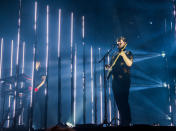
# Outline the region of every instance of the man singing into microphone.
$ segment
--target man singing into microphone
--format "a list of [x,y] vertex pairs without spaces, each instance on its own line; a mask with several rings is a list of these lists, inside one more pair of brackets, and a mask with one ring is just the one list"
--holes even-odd
[[[112,68],[111,74],[112,76],[112,88],[115,100],[119,111],[120,117],[120,125],[125,126],[129,126],[131,122],[131,118],[130,107],[128,101],[129,92],[130,84],[130,69],[133,63],[133,56],[131,52],[126,50],[125,48],[127,43],[124,37],[120,37],[116,42],[117,42],[119,52],[116,52],[113,56],[111,60],[110,65],[106,65],[105,69],[106,68],[108,70],[110,69],[112,64],[114,63],[114,65]],[[119,54],[119,57],[115,63],[115,60]]]

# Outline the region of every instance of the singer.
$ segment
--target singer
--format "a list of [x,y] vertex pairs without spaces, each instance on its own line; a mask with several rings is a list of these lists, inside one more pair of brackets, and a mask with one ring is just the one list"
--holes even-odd
[[[114,97],[119,111],[120,117],[120,125],[123,126],[130,126],[131,121],[131,117],[130,108],[128,101],[130,85],[131,80],[130,79],[130,69],[133,63],[133,56],[131,52],[132,51],[127,51],[125,48],[127,45],[126,39],[123,36],[116,40],[116,41],[118,48],[119,51],[114,54],[111,59],[110,65],[106,65],[104,69],[109,70],[111,67],[112,83],[112,88]],[[113,67],[111,66],[114,65]],[[118,56],[118,60],[117,58]]]

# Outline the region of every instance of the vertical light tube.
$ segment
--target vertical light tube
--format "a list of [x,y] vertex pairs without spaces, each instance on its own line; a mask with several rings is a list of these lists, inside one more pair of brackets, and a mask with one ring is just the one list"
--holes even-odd
[[1,56],[0,61],[0,80],[2,77],[2,65],[3,53],[3,37],[1,40],[1,54],[0,58]]
[[[46,79],[49,79],[48,78],[48,49],[49,37],[49,33],[48,35],[49,31],[49,7],[47,4],[47,12],[46,25],[46,65],[45,63],[46,67]],[[46,96],[48,92],[46,91],[48,91],[46,86],[45,90],[44,94],[45,92],[45,96]],[[47,80],[47,81],[48,81],[49,80]]]
[[[33,58],[32,67],[32,84],[31,95],[30,99],[31,97],[30,102],[30,106],[32,109],[33,100],[33,96],[34,82],[34,76],[35,66],[34,68],[35,64],[34,60]],[[35,58],[35,47],[33,47],[33,55]]]
[[17,53],[16,60],[16,64],[18,67],[19,57],[19,50],[20,38],[20,28],[18,31],[18,35],[17,38],[18,36],[17,41]]
[[[174,12],[173,11],[174,17],[173,25],[175,25],[175,27],[173,27],[174,29],[174,44],[176,40],[176,12],[175,3],[174,5],[175,1],[176,0],[173,0]],[[174,86],[175,92],[174,90],[174,95],[176,95],[175,90],[176,92],[176,85],[175,87],[176,83]],[[174,127],[175,125],[175,123],[173,122]],[[175,79],[174,82],[175,84]],[[175,105],[176,107],[176,104],[174,104]],[[173,101],[173,103],[174,103],[174,102]]]
[[93,83],[94,85],[93,80],[93,49],[91,45],[91,99],[92,109],[92,113],[91,111],[92,115],[92,125],[94,122],[94,90],[93,89],[94,87]]
[[29,121],[29,130],[32,130],[33,118],[33,109],[34,101],[33,103],[34,99],[34,95],[33,91],[34,91],[35,84],[34,80],[35,80],[34,76],[35,78],[35,67],[36,55],[35,50],[37,42],[37,1],[35,1],[34,17],[34,29],[35,37],[35,41],[33,45],[33,54],[32,69],[32,81],[31,85],[32,83],[32,88],[30,94],[30,104],[29,107],[30,105],[29,119],[28,117]]
[[20,33],[21,29],[20,31],[21,23],[21,0],[19,0],[20,2],[19,16],[18,21],[18,30],[17,43],[17,51],[16,62],[16,66],[18,66],[19,62],[19,53],[20,39]]
[[117,124],[120,125],[120,116],[119,111],[118,109],[117,117],[118,121]]
[[172,20],[171,22],[171,32],[172,30]]
[[[13,68],[13,39],[11,42],[11,58],[10,71],[10,75],[12,78]],[[10,109],[11,102],[10,104],[11,100],[11,96],[9,94],[9,106],[8,106]],[[11,83],[9,88],[11,91],[12,87],[12,86]]]
[[173,114],[172,110],[172,106],[171,102],[172,104],[171,96],[171,92],[170,85],[168,83],[168,88],[170,96],[169,97],[169,104],[170,102],[169,107],[169,114],[171,115],[169,115],[171,122],[170,126],[171,125],[172,127],[173,123],[173,116],[172,112]]
[[33,55],[34,59],[33,57],[32,68],[32,84],[31,95],[30,99],[31,97],[30,102],[30,107],[32,107],[33,100],[33,96],[34,82],[34,78],[35,64],[35,55],[36,41],[36,35],[37,31],[36,33],[37,29],[37,8],[38,4],[36,0],[35,2],[35,6],[34,15],[34,27],[35,37],[35,41],[33,49]]
[[[16,100],[14,98],[13,109],[13,119],[15,117],[15,113],[16,105]],[[16,90],[14,94],[16,97]]]
[[[109,121],[111,121],[111,93],[110,80],[108,81],[109,85],[108,83],[109,89]],[[110,64],[110,59],[108,54],[108,64]]]
[[74,72],[74,106],[73,104],[74,108],[74,112],[73,116],[74,120],[74,126],[76,122],[76,93],[77,79],[77,48],[75,48],[75,59]]
[[61,9],[59,9],[59,17],[58,30],[58,59],[60,57],[60,53],[61,43]]
[[[13,39],[11,42],[11,53],[10,62],[11,60],[10,65],[10,76],[12,76],[13,66]],[[8,107],[10,111],[11,101],[11,95],[9,95],[9,98]],[[9,117],[10,119],[10,114],[8,114],[7,129],[9,127],[10,123]],[[12,89],[12,85],[10,83],[9,89],[11,90]]]
[[[101,120],[100,118],[101,122],[100,120],[101,124],[103,121],[103,105],[102,107],[103,100],[103,96],[102,92],[103,94],[102,89],[102,80],[101,67],[101,63],[99,68],[100,74],[100,109],[101,107],[100,112],[100,116]],[[99,48],[99,60],[100,58],[101,52],[101,48]]]
[[97,124],[97,78],[96,80],[97,76],[97,69],[96,71],[97,67],[96,68],[97,64],[97,54],[95,51],[94,58],[94,72],[93,70],[94,74],[94,80],[93,78],[94,84],[94,116],[95,118],[94,123]]
[[83,124],[86,124],[86,83],[85,78],[86,80],[86,75],[85,75],[86,73],[85,70],[86,72],[85,67],[85,63],[86,59],[85,54],[85,44],[84,40],[85,34],[85,26],[84,22],[85,24],[85,19],[83,15],[82,18],[82,38],[83,52]]
[[11,58],[10,71],[10,76],[12,76],[13,70],[13,39],[11,42]]
[[23,42],[23,51],[22,64],[22,74],[24,74],[24,64],[25,52],[25,42]]
[[[4,41],[2,37],[1,42],[1,49],[0,56],[1,54],[0,59],[0,80],[2,77],[2,68],[3,56],[3,45]],[[1,99],[1,95],[0,97]],[[2,102],[2,99],[1,100]]]
[[169,105],[169,112],[172,113],[172,107],[173,106]]
[[73,46],[73,11],[71,14],[71,39],[70,44],[71,42],[71,49]]
[[35,8],[34,21],[34,30],[36,33],[37,27],[37,1],[35,1]]
[[48,53],[49,49],[48,51],[49,37],[49,5],[47,5],[47,11],[46,26],[46,86],[44,94],[45,92],[45,114],[44,118],[45,116],[44,120],[45,130],[47,127],[47,117],[48,109],[47,111],[48,105],[48,68],[49,70],[48,65]]
[[62,108],[61,103],[61,50],[60,52],[61,48],[61,9],[59,9],[58,15],[59,13],[58,17],[59,15],[58,22],[58,123],[61,122],[61,106]]
[[[17,47],[16,62],[16,75],[17,81],[15,83],[15,89],[19,88],[18,87],[18,81],[19,77],[18,79],[19,75],[19,55],[20,41],[21,26],[21,0],[19,0],[19,14],[18,23],[18,27],[17,42]],[[16,89],[14,92],[14,109],[13,113],[14,121],[14,127],[16,127],[17,121],[16,108],[17,104],[16,100],[17,102]]]
[[73,71],[74,73],[73,68],[73,11],[71,14],[71,32],[70,36],[71,34],[70,39],[70,43],[71,45],[70,44],[71,48],[71,121],[74,122],[74,75]]
[[82,36],[83,40],[85,36],[85,18],[86,17],[82,16]]
[[49,7],[47,4],[47,18],[46,31],[46,77],[48,74],[47,75],[48,72],[48,49],[49,37],[49,33],[48,35],[49,31]]
[[[23,42],[23,49],[22,62],[22,74],[24,74],[24,65],[25,51],[25,42]],[[23,122],[23,110],[22,112],[19,116],[19,124],[20,126]],[[21,82],[21,90],[24,86],[24,82]],[[20,108],[22,105],[22,99],[24,98],[20,98]],[[21,97],[23,97],[23,93],[21,93]]]
[[173,7],[174,11],[173,12],[174,18],[175,28],[174,26],[176,32],[176,12],[175,3],[174,5],[175,0],[173,0]]

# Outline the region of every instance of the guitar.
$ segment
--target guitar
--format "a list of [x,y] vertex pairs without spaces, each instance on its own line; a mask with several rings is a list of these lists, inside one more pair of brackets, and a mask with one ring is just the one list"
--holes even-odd
[[122,48],[122,49],[120,53],[118,54],[116,58],[112,64],[113,65],[109,65],[107,66],[106,64],[107,71],[108,69],[107,76],[107,80],[108,80],[112,73],[112,69],[116,63],[119,57],[121,52],[126,48],[127,44]]

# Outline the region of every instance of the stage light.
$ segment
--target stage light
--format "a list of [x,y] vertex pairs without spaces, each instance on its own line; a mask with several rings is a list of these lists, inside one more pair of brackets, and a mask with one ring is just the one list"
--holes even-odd
[[[31,98],[30,101],[30,107],[32,107],[32,103],[33,101],[32,102],[33,97],[33,93],[34,85],[34,74],[35,66],[34,68],[35,63],[34,65],[34,60],[33,58],[32,67],[32,87],[30,97]],[[35,47],[33,47],[33,56],[35,56]]]
[[84,40],[85,32],[85,22],[84,24],[85,19],[83,15],[82,17],[82,37]]
[[164,51],[162,51],[161,56],[164,58],[166,55]]
[[46,77],[48,74],[48,50],[49,36],[49,7],[47,4],[47,14],[46,27]]
[[70,44],[71,42],[71,49],[73,46],[73,11],[71,14],[71,39]]
[[58,59],[60,56],[60,52],[61,44],[60,46],[61,42],[61,9],[59,9],[59,17],[58,30]]
[[2,84],[6,81],[1,80],[0,83]]
[[11,102],[11,96],[9,94],[9,101],[8,108],[10,108]]
[[1,50],[0,63],[0,80],[2,77],[2,65],[3,53],[3,37],[1,40]]
[[35,10],[34,23],[34,29],[36,33],[37,23],[37,1],[35,1]]
[[117,117],[118,121],[117,124],[120,125],[120,116],[118,108],[117,111],[118,109]]
[[10,120],[10,116],[8,114],[8,117],[7,128],[9,128],[10,122],[9,118]]
[[163,87],[167,87],[167,83],[165,81],[163,84]]
[[75,48],[75,59],[74,72],[74,99],[73,97],[74,101],[73,105],[74,107],[74,115],[73,113],[74,117],[73,115],[74,120],[73,118],[74,122],[75,125],[76,121],[76,93],[77,79],[77,48]]
[[70,54],[71,64],[70,62],[71,66],[70,64],[71,74],[71,122],[74,122],[75,111],[74,108],[74,70],[73,65],[74,67],[73,63],[74,65],[74,59],[73,54],[74,56],[73,49],[73,12],[71,12],[71,22],[70,37],[70,51],[71,49]]
[[[39,69],[36,69],[38,65],[37,64],[36,62],[35,64],[35,54],[36,56],[35,52],[36,54],[35,50],[36,52],[35,45],[36,43],[37,45],[36,41],[37,37],[36,39],[37,35],[37,11],[38,5],[36,0],[35,2],[34,17],[34,26],[35,38],[35,42],[33,46],[33,54],[32,69],[32,78],[31,82],[32,86],[31,85],[30,99],[30,109],[32,107],[33,99],[33,90],[35,85],[34,84],[34,75],[35,69],[37,70]],[[32,126],[31,124],[30,126]]]
[[[14,119],[15,115],[16,111],[15,113],[16,107],[16,99],[14,99],[13,108],[13,117]],[[15,90],[14,97],[16,97],[16,92]],[[16,83],[15,82],[15,84],[16,84]]]
[[173,24],[172,26],[172,20],[171,23],[171,31],[172,29]]
[[20,39],[20,34],[21,20],[21,0],[20,1],[20,8],[19,13],[18,24],[18,28],[17,41],[17,49],[16,62],[17,67],[19,63],[19,53]]
[[94,92],[93,87],[94,89],[93,84],[94,84],[93,81],[93,50],[91,45],[91,96],[92,110],[92,123],[94,123]]
[[[22,62],[22,74],[24,74],[24,64],[25,50],[25,42],[23,42],[23,49]],[[20,115],[19,114],[19,119],[18,123],[19,125],[23,123],[22,121],[23,119],[23,111],[24,113],[23,109]],[[24,82],[19,83],[21,84],[21,90],[24,86]],[[22,105],[22,101],[20,98],[20,107]],[[18,94],[22,97],[23,95],[23,93]]]
[[75,127],[74,126],[72,123],[68,122],[66,122],[66,125],[71,128]]
[[[162,55],[160,54],[162,53],[150,52],[138,51],[134,51],[136,56],[137,56],[134,60],[133,62],[137,63],[135,62],[141,62],[145,60],[156,58]],[[142,56],[144,57],[141,57]]]
[[[13,39],[11,42],[11,55],[10,62],[11,60],[10,65],[10,76],[12,76],[13,66]],[[9,95],[9,99],[8,97],[9,101],[8,104],[8,108],[10,108],[11,102],[11,95]],[[7,127],[9,127],[10,121],[8,118],[7,124]],[[10,83],[9,89],[11,90],[12,89],[12,85]],[[8,117],[9,119],[10,117],[10,116],[8,113]]]
[[10,72],[10,76],[12,76],[13,70],[13,39],[11,42],[11,61]]
[[[100,72],[100,78],[99,79],[100,83],[99,81],[100,85],[100,109],[101,107],[100,114],[100,121],[102,124],[103,120],[103,112],[102,108],[103,108],[102,104],[103,102],[103,98],[102,85],[102,80],[101,67],[101,63],[99,68]],[[100,58],[101,52],[101,48],[99,48],[99,60]]]
[[171,117],[167,115],[166,114],[166,119],[171,120]]
[[86,56],[85,52],[86,54],[85,50],[84,35],[85,30],[84,27],[84,16],[82,16],[82,38],[83,52],[83,77],[82,78],[83,84],[82,88],[83,86],[83,122],[85,125],[86,121],[86,88],[85,90],[86,84],[85,82],[86,78],[86,74],[85,76],[86,72],[86,65],[85,62],[86,64],[85,56]]
[[23,59],[22,66],[22,74],[24,74],[24,63],[25,51],[25,42],[23,42],[23,54],[22,61]]
[[[109,83],[109,89],[108,87],[109,91],[109,121],[111,121],[111,93],[110,80],[108,81]],[[110,64],[110,59],[108,54],[108,64]]]
[[60,52],[61,48],[61,9],[59,9],[58,12],[58,46],[57,44],[58,48],[58,122],[60,122],[62,117],[61,112],[61,84],[62,86],[61,81],[61,50]]
[[169,108],[169,112],[172,113],[172,106],[170,104]]

